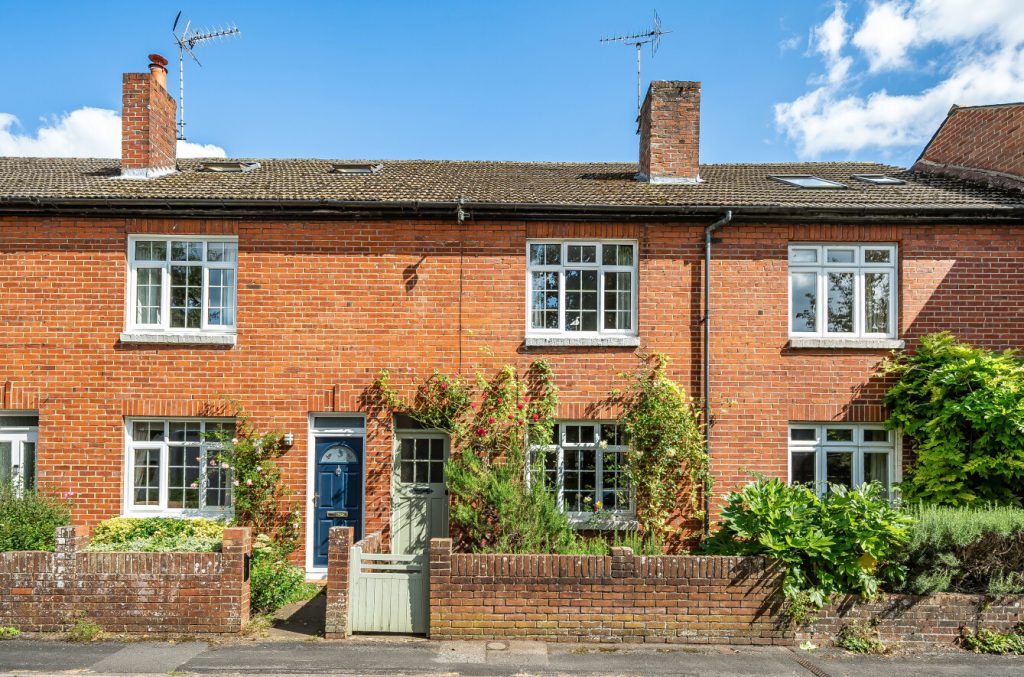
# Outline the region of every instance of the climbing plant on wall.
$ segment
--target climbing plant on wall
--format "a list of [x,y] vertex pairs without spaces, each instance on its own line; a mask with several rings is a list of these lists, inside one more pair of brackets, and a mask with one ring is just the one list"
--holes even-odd
[[452,498],[450,518],[457,543],[462,550],[518,553],[566,552],[576,548],[577,536],[567,516],[559,510],[554,494],[545,486],[543,458],[531,458],[529,449],[549,445],[559,395],[548,363],[538,359],[521,375],[514,366],[504,366],[491,378],[479,373],[471,384],[437,371],[416,387],[414,396],[404,398],[393,389],[389,372],[382,371],[373,388],[379,403],[391,411],[405,414],[427,427],[446,431],[451,436],[452,452],[446,467],[447,483]]
[[638,519],[641,529],[658,539],[664,539],[678,532],[680,517],[702,518],[701,496],[710,489],[709,465],[702,428],[693,402],[684,389],[667,375],[668,358],[660,353],[642,356],[642,364],[631,376],[632,382],[623,395],[623,411],[619,423],[625,427],[629,442],[626,472],[635,495]]

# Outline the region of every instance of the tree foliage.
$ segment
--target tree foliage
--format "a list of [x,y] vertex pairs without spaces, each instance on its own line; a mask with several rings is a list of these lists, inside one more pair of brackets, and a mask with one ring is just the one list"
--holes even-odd
[[905,499],[935,504],[957,506],[986,502],[1018,506],[1024,498],[1024,363],[1013,351],[995,352],[960,343],[948,332],[924,336],[916,351],[895,356],[883,363],[883,371],[896,379],[884,400],[891,411],[890,426],[902,429],[904,435],[912,441],[918,460],[907,472],[901,487]]

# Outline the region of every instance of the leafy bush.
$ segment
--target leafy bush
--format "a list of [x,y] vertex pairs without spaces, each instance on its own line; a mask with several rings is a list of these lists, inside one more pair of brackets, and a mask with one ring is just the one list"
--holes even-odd
[[79,618],[68,632],[67,641],[78,643],[85,643],[94,641],[102,637],[103,631],[99,625],[92,621],[85,618]]
[[864,654],[881,655],[889,652],[889,648],[877,635],[877,631],[865,623],[855,623],[842,627],[837,635],[835,644],[840,647],[850,652]]
[[742,490],[728,494],[720,530],[701,547],[704,551],[713,554],[747,555],[764,554],[783,562],[786,568],[782,589],[794,616],[808,607],[820,608],[835,594],[856,593],[867,599],[875,596],[880,582],[901,581],[905,571],[899,563],[912,518],[893,508],[883,496],[883,488],[875,483],[853,491],[836,485],[822,499],[804,485],[789,485],[777,479],[759,479]]
[[1024,654],[1024,631],[1019,627],[1011,632],[1003,633],[981,628],[975,633],[966,628],[962,630],[961,642],[964,647],[977,653],[1001,654]]
[[568,517],[558,507],[556,499],[545,482],[543,453],[530,458],[526,444],[542,447],[550,441],[557,394],[550,368],[545,361],[536,361],[522,378],[513,366],[505,366],[490,381],[478,373],[475,386],[437,372],[418,386],[411,401],[401,398],[392,388],[388,372],[383,370],[372,388],[379,405],[394,412],[406,414],[427,427],[443,430],[451,436],[452,452],[445,468],[451,499],[450,519],[459,549],[478,552],[531,553],[577,552],[583,547]]
[[913,511],[917,523],[911,528],[907,551],[908,578],[904,589],[915,594],[928,594],[947,591],[970,593],[1008,594],[1024,592],[1024,509],[998,506],[958,508],[929,506],[920,506]]
[[5,639],[11,639],[16,637],[20,635],[20,632],[17,628],[9,626],[0,626],[0,640]]
[[680,531],[675,524],[683,510],[696,519],[703,519],[704,512],[699,499],[710,487],[709,465],[703,432],[692,401],[681,387],[666,375],[667,357],[658,353],[644,357],[644,363],[634,376],[634,381],[623,397],[623,413],[619,421],[628,437],[629,447],[624,470],[635,495],[638,519],[644,531],[662,540]]
[[907,471],[902,487],[904,499],[942,505],[962,505],[984,502],[1019,505],[1024,496],[1024,362],[1012,351],[994,352],[960,343],[948,332],[925,336],[915,352],[899,355],[885,362],[882,371],[897,380],[885,396],[885,403],[891,410],[890,424],[903,430],[904,435],[912,441],[917,457],[917,463]]
[[66,500],[37,491],[28,490],[18,491],[10,484],[0,484],[0,551],[18,551],[41,550],[51,551],[55,548],[56,528],[71,524],[71,505]]
[[290,603],[311,598],[319,591],[319,586],[305,582],[305,570],[288,562],[287,557],[288,551],[272,541],[269,536],[264,534],[257,537],[254,546],[250,569],[250,601],[253,612],[257,614],[270,614]]
[[119,517],[101,521],[93,530],[89,549],[95,551],[162,552],[201,552],[220,551],[226,522],[206,519],[152,518],[127,518]]
[[236,421],[234,433],[222,429],[207,436],[207,440],[218,446],[215,462],[232,473],[232,506],[236,524],[253,528],[254,534],[268,534],[279,544],[292,550],[297,539],[301,521],[294,498],[282,478],[282,471],[277,461],[286,454],[289,448],[282,432],[261,432],[252,424],[242,405],[227,399],[224,405],[232,411]]

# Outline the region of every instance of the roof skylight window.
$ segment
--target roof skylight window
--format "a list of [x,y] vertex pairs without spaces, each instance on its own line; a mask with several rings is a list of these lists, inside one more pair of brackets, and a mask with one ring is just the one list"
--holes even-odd
[[844,184],[824,179],[816,176],[808,175],[773,175],[768,178],[787,184],[803,188],[835,189],[848,188]]
[[227,161],[223,162],[205,162],[201,163],[199,171],[218,173],[244,173],[258,169],[260,166],[260,162],[236,162]]
[[384,168],[382,164],[378,164],[338,163],[333,163],[331,169],[331,173],[349,175],[368,175],[380,173]]
[[877,185],[904,185],[906,182],[900,179],[880,174],[854,174],[853,178],[860,181]]

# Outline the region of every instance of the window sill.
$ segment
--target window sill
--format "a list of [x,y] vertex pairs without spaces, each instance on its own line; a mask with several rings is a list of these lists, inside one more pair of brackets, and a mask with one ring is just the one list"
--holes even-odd
[[120,342],[126,344],[153,344],[176,345],[221,345],[232,346],[236,345],[236,334],[209,334],[146,332],[121,332],[120,337]]
[[875,349],[894,350],[903,349],[906,342],[900,339],[880,338],[797,337],[790,337],[788,348],[794,349]]
[[525,347],[530,348],[557,347],[639,347],[640,341],[639,336],[618,336],[578,337],[556,336],[526,336],[524,340]]

